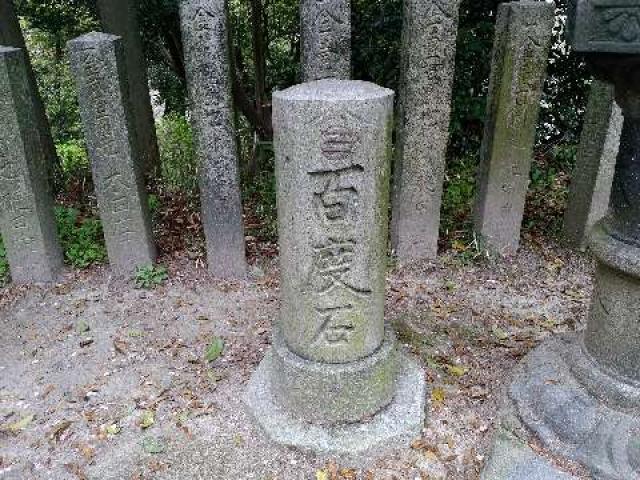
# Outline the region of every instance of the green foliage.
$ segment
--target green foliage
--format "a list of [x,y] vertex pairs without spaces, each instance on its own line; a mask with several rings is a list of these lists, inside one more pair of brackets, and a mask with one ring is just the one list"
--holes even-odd
[[164,283],[168,278],[168,271],[164,266],[158,265],[146,265],[148,266],[138,267],[134,276],[134,283],[136,288],[145,289],[152,289]]
[[161,183],[170,190],[183,192],[192,197],[198,195],[198,167],[192,128],[189,122],[184,115],[176,114],[167,114],[157,123],[157,133],[161,159]]
[[55,212],[60,239],[66,261],[76,268],[86,268],[94,264],[104,263],[107,259],[107,253],[104,241],[102,227],[100,220],[96,218],[83,218],[78,209],[62,206],[56,206]]
[[82,180],[86,180],[91,177],[90,164],[85,146],[83,140],[73,139],[68,140],[68,141],[56,144],[56,149],[60,165],[59,173],[60,177],[57,181],[62,187],[68,188],[73,181]]
[[72,139],[81,139],[82,131],[74,84],[65,52],[66,43],[73,38],[89,31],[99,29],[95,16],[85,2],[80,0],[50,0],[46,2],[39,0],[18,0],[16,4],[16,10],[21,17],[26,42],[50,123],[53,137],[56,143],[63,143]]
[[2,238],[0,236],[0,287],[4,286],[9,282],[10,274],[6,251]]

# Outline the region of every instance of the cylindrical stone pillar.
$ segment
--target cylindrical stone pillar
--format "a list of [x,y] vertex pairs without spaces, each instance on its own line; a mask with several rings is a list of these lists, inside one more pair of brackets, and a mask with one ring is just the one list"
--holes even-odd
[[396,349],[396,340],[392,330],[384,327],[385,274],[388,242],[389,179],[394,92],[366,82],[326,79],[296,86],[273,94],[273,118],[276,165],[282,300],[280,316],[274,327],[273,345],[249,383],[245,400],[256,420],[275,442],[344,459],[354,459],[364,455],[407,444],[422,428],[424,417],[425,386],[424,372]]
[[384,278],[386,267],[389,191],[389,161],[393,92],[367,83],[331,81],[327,80],[299,86],[274,94],[274,128],[283,301],[280,323],[287,346],[296,354],[308,360],[330,363],[346,363],[369,356],[380,347],[384,336]]
[[[284,402],[311,421],[355,420],[374,413],[391,400],[393,377],[392,348],[381,348],[385,340],[384,317],[384,284],[388,230],[389,182],[389,161],[393,104],[393,92],[368,83],[327,80],[300,85],[274,94],[274,141],[275,145],[282,289],[283,297],[276,343],[282,365],[276,383]],[[375,357],[380,352],[384,353],[372,364],[355,367],[360,373],[354,377],[347,372],[341,373],[345,389],[349,384],[370,390],[370,398],[350,405],[349,400],[337,396],[313,409],[303,400],[321,396],[312,365],[345,365]],[[322,386],[328,392],[337,387],[334,378]],[[378,383],[369,376],[381,374],[386,382]]]

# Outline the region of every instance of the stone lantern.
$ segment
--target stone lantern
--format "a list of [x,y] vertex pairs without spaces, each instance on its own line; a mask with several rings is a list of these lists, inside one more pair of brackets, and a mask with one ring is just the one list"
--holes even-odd
[[614,179],[609,214],[590,232],[590,249],[597,262],[594,291],[586,332],[557,337],[546,342],[531,353],[519,368],[508,391],[508,405],[503,415],[494,453],[484,474],[486,480],[526,478],[562,479],[572,478],[521,445],[518,455],[503,444],[506,435],[512,442],[524,432],[533,432],[549,452],[581,464],[595,479],[628,480],[640,477],[640,0],[575,0],[570,3],[568,20],[569,40],[575,50],[583,55],[598,78],[614,85],[616,99],[624,114],[624,125]]

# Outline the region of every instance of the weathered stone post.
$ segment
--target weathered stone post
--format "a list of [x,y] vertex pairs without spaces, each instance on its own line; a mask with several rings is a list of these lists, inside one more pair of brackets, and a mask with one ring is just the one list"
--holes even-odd
[[[352,456],[375,447],[405,440],[420,431],[423,419],[424,385],[423,373],[415,364],[397,352],[394,332],[384,324],[384,294],[389,192],[389,163],[393,102],[393,92],[365,82],[324,80],[300,85],[274,94],[274,123],[282,288],[282,306],[279,320],[274,329],[273,347],[250,382],[246,401],[258,421],[274,441],[322,453]],[[369,418],[366,429],[360,422]]]
[[351,78],[351,0],[302,0],[300,6],[302,42],[302,75],[303,81],[310,81],[328,78],[341,79],[345,80]]
[[615,85],[615,96],[625,118],[613,183],[609,213],[591,232],[590,249],[597,261],[594,292],[586,332],[551,339],[535,350],[525,359],[509,390],[509,396],[519,422],[535,434],[545,447],[557,455],[579,462],[597,479],[624,480],[640,478],[640,324],[638,317],[640,310],[640,29],[640,4],[636,2],[573,0],[569,12],[570,40],[575,50],[584,54],[598,77]]
[[500,254],[514,253],[519,246],[520,232],[524,210],[541,96],[555,16],[555,7],[551,3],[524,0],[500,4],[498,9],[486,121],[479,168],[474,219],[476,232],[480,235],[489,249]]
[[[35,113],[38,124],[38,136],[42,144],[44,155],[42,158],[43,166],[49,177],[53,177],[53,171],[54,167],[57,163],[57,155],[48,120],[42,100],[39,91],[29,55],[12,0],[0,0],[0,45],[5,46],[19,48],[23,50],[25,58],[31,94],[34,102]],[[47,188],[51,187],[50,181],[47,181]]]
[[403,55],[399,104],[397,118],[397,138],[394,180],[392,225],[391,239],[394,252],[400,262],[407,262],[427,258],[434,258],[437,254],[441,207],[449,132],[453,78],[455,71],[455,56],[459,8],[459,0],[444,2],[437,0],[404,0]]
[[32,94],[31,85],[25,53],[20,49],[0,46],[0,228],[5,245],[13,281],[19,283],[54,281],[62,265],[62,254],[58,240],[52,201],[47,184],[47,174],[42,168],[45,152],[41,143],[33,140],[39,136],[37,103]]
[[135,134],[134,120],[130,104],[123,44],[120,37],[102,33],[91,33],[70,41],[68,47],[71,65],[77,86],[80,108],[102,223],[110,263],[116,270],[124,274],[132,273],[137,267],[151,264],[155,261],[156,253],[151,230],[147,196],[143,179],[141,158],[139,154]]
[[104,31],[122,37],[128,82],[129,95],[141,160],[147,173],[159,168],[160,160],[148,83],[147,64],[138,21],[137,0],[96,0],[100,18]]
[[200,182],[202,214],[206,238],[209,270],[214,276],[225,278],[242,278],[246,273],[245,244],[237,151],[233,119],[227,23],[227,8],[225,0],[186,0],[181,3],[180,12],[183,42],[185,47],[185,63],[193,124],[196,136],[197,151],[200,158]]
[[604,217],[608,210],[610,196],[623,121],[622,114],[615,101],[613,86],[597,80],[593,83],[586,114],[584,125],[569,194],[569,199],[564,221],[564,237],[572,245],[580,249],[585,249],[588,239],[588,233],[595,223]]

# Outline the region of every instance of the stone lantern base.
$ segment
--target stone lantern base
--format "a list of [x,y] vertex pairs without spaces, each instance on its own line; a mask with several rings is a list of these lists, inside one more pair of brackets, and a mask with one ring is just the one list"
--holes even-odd
[[[320,455],[337,457],[346,461],[358,462],[383,451],[405,445],[421,434],[425,417],[426,385],[422,368],[396,349],[395,336],[388,330],[386,341],[375,354],[362,360],[346,364],[320,364],[299,358],[287,349],[278,332],[274,336],[274,344],[249,382],[245,402],[256,421],[273,441],[284,446],[293,447]],[[372,415],[364,416],[358,413],[369,410],[372,404],[379,403],[383,397],[387,397],[382,408]],[[286,392],[282,388],[283,383],[290,387]],[[349,421],[339,421],[340,417],[353,419]],[[389,388],[378,388],[387,384]]]

